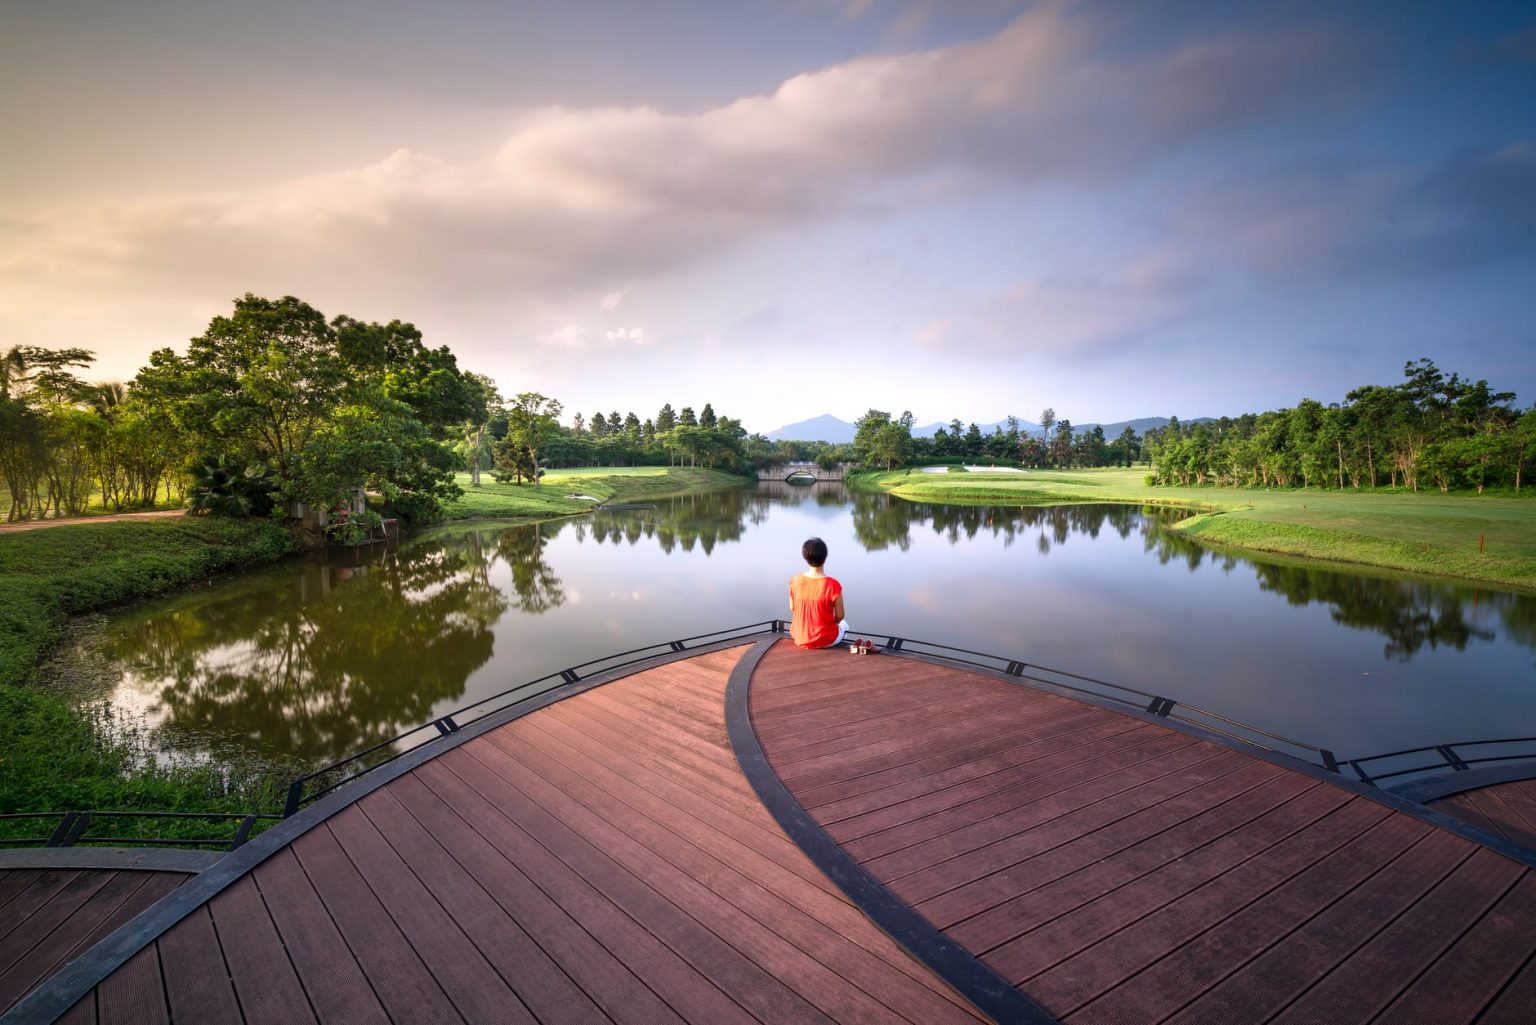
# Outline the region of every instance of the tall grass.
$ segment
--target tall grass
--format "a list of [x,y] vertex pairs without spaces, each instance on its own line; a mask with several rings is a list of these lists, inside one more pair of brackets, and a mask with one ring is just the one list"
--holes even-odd
[[[214,765],[157,755],[151,731],[142,723],[105,706],[80,705],[36,681],[39,659],[61,634],[69,616],[143,598],[247,565],[274,560],[295,550],[295,542],[285,529],[271,522],[192,519],[76,525],[0,535],[0,813],[86,809],[181,811],[250,811],[276,808],[278,783],[252,764],[238,761]],[[0,819],[0,837],[36,835],[38,823]],[[159,823],[154,827],[163,835],[202,835],[203,825]]]

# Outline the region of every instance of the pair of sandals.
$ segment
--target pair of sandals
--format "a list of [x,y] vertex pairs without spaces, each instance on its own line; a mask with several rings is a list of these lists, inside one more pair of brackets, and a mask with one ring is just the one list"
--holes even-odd
[[873,644],[873,642],[867,639],[862,639],[849,642],[849,650],[851,654],[861,655],[862,654],[879,654],[881,649]]

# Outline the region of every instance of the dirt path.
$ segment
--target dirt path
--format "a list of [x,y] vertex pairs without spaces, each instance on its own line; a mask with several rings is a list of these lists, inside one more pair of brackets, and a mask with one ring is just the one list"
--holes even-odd
[[136,520],[149,520],[183,516],[187,511],[178,509],[144,512],[23,521],[14,523],[0,523],[0,533],[17,532],[60,526]]

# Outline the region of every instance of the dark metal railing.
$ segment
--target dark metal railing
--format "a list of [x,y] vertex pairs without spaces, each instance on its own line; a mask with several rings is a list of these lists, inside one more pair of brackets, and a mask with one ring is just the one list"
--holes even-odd
[[1161,717],[1177,721],[1270,750],[1295,756],[1298,751],[1313,755],[1326,770],[1338,772],[1340,763],[1332,751],[1251,725],[1215,712],[1136,688],[992,654],[889,634],[850,631],[850,636],[881,642],[889,650],[931,654],[949,661],[964,664],[1099,699],[1109,700]]
[[[1380,786],[1381,781],[1414,774],[1467,771],[1478,765],[1498,762],[1536,759],[1536,736],[1504,739],[1459,742],[1405,749],[1344,761],[1364,783]],[[1363,766],[1394,759],[1411,759],[1412,763],[1405,766],[1390,765],[1379,771],[1369,771]]]
[[[648,645],[581,663],[517,685],[472,703],[297,779],[289,785],[283,814],[285,818],[357,777],[395,759],[422,743],[440,736],[449,736],[488,716],[496,714],[557,686],[576,683],[587,677],[616,670],[662,655],[687,651],[690,647],[774,631],[780,628],[780,621],[765,621],[749,625]],[[417,742],[402,748],[400,744],[417,737]]]
[[[80,844],[130,846],[211,847],[234,851],[247,841],[258,821],[280,819],[273,814],[77,810],[64,812],[18,813],[0,814],[0,821],[39,820],[58,820],[48,836],[10,837],[0,838],[0,846],[66,848]],[[87,835],[90,827],[103,821],[126,819],[231,821],[238,822],[233,836],[220,838],[118,836]]]

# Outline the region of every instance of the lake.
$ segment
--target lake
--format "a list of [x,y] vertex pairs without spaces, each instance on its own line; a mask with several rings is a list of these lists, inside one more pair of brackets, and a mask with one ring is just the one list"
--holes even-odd
[[798,549],[808,535],[826,539],[854,629],[932,640],[1092,676],[1168,696],[1354,757],[1423,744],[1536,735],[1536,598],[1453,584],[1211,552],[1165,529],[1177,513],[1124,506],[989,508],[922,505],[825,486],[769,484],[660,501],[654,510],[617,511],[536,525],[462,524],[438,528],[387,547],[330,551],[245,573],[88,622],[54,659],[54,672],[159,726],[163,746],[205,757],[230,748],[294,766],[333,761],[509,686],[612,652],[787,615],[787,580],[802,568]]

